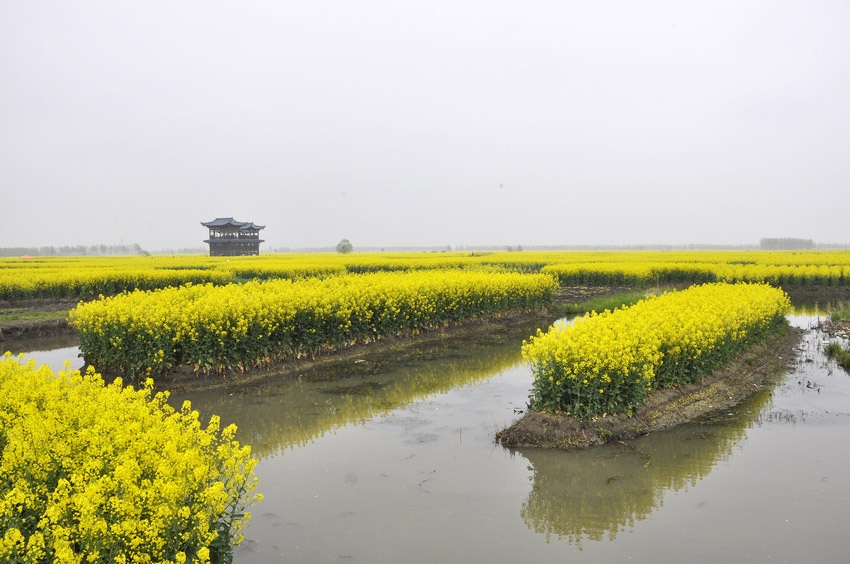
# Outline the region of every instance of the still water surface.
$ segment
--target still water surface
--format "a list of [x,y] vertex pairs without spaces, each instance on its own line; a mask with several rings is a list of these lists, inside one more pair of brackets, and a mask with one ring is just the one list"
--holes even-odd
[[[822,355],[827,337],[815,329],[816,311],[790,317],[792,324],[808,329],[791,373],[767,383],[742,404],[681,427],[627,442],[578,452],[504,448],[494,443],[493,434],[513,421],[525,407],[532,375],[519,356],[520,342],[537,329],[531,324],[484,339],[418,345],[399,354],[355,359],[341,366],[305,373],[299,378],[275,377],[229,389],[171,397],[177,407],[187,398],[204,414],[214,413],[239,426],[239,438],[261,458],[256,470],[265,499],[255,507],[235,563],[298,562],[718,562],[846,562],[850,551],[850,471],[850,376]],[[76,348],[64,346],[30,355],[59,369],[65,358],[76,358]]]

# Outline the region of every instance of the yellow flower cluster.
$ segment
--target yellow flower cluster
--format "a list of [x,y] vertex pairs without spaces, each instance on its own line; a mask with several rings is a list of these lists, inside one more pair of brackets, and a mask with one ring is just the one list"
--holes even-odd
[[68,370],[53,373],[47,366],[37,368],[34,361],[5,353],[0,362],[0,562],[115,563],[168,563],[224,561],[241,538],[240,530],[250,515],[244,510],[261,497],[252,493],[256,486],[250,449],[234,440],[235,426],[219,431],[219,420],[214,415],[205,429],[187,401],[178,413],[166,404],[166,392],[152,396],[150,379],[142,390],[122,386],[120,379],[107,386],[93,370],[85,374]]
[[697,286],[642,301],[628,308],[580,317],[565,328],[552,327],[546,334],[541,331],[523,345],[523,357],[532,365],[535,375],[532,393],[532,406],[539,410],[567,412],[579,417],[605,413],[626,412],[642,404],[647,393],[656,388],[697,381],[702,376],[741,351],[743,347],[782,324],[790,303],[784,291],[762,284],[719,284]]
[[768,251],[586,252],[562,251],[555,252],[433,253],[272,254],[249,257],[168,256],[100,257],[40,257],[30,260],[0,258],[0,299],[21,299],[33,297],[83,297],[112,294],[139,289],[149,290],[185,284],[241,282],[253,279],[296,279],[354,273],[457,269],[486,271],[547,272],[558,277],[563,284],[648,285],[674,282],[697,283],[720,281],[767,282],[776,285],[850,285],[850,251],[823,252],[817,251],[792,252]]
[[228,282],[233,278],[232,273],[226,271],[191,269],[99,269],[89,264],[84,267],[44,268],[29,270],[14,268],[0,269],[0,299],[14,300],[41,297],[85,297],[114,294],[137,289],[144,290],[160,288],[188,283],[215,283],[220,284]]
[[614,285],[645,286],[649,284],[663,284],[678,282],[692,283],[717,281],[714,265],[700,263],[619,262],[593,262],[591,263],[576,263],[549,265],[542,268],[541,272],[555,276],[563,285],[584,285],[601,286]]
[[79,305],[69,316],[79,335],[81,349],[87,361],[100,368],[115,367],[133,376],[164,371],[175,365],[194,365],[196,370],[243,369],[292,355],[317,354],[320,349],[339,347],[401,333],[415,333],[424,328],[514,310],[537,309],[551,302],[557,283],[551,277],[538,274],[498,273],[452,270],[425,270],[410,272],[336,276],[322,279],[278,280],[221,286],[203,285],[124,294]]
[[629,262],[592,262],[549,265],[542,268],[540,272],[556,276],[563,285],[619,285],[642,286],[674,283],[735,282],[764,282],[779,286],[784,285],[790,286],[813,285],[836,286],[850,284],[850,265],[832,264],[785,264],[781,265],[765,264],[691,263]]

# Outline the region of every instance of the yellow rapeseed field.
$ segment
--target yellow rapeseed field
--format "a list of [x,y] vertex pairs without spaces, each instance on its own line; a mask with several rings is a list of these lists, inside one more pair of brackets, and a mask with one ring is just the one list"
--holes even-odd
[[526,252],[438,253],[273,254],[249,257],[211,257],[199,255],[112,257],[39,257],[28,260],[0,258],[0,299],[23,299],[37,297],[95,297],[139,289],[148,290],[185,284],[242,282],[253,279],[296,279],[354,273],[455,269],[488,271],[543,272],[551,274],[567,285],[647,285],[672,283],[737,282],[765,282],[775,285],[850,285],[850,252],[846,251],[578,251]]

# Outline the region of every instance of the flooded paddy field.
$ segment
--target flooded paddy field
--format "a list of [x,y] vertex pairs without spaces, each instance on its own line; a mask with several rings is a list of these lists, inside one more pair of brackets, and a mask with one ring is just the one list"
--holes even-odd
[[[556,562],[682,562],[756,562],[845,561],[850,549],[846,526],[850,519],[850,376],[822,354],[829,337],[817,328],[818,311],[802,309],[789,320],[806,331],[790,372],[766,382],[744,402],[682,426],[625,442],[574,452],[502,448],[492,436],[520,416],[526,405],[532,372],[520,361],[520,342],[536,331],[537,324],[519,325],[487,336],[422,343],[394,352],[349,359],[342,363],[206,392],[174,393],[170,401],[177,407],[187,398],[203,415],[218,414],[224,424],[237,423],[240,441],[251,445],[260,460],[256,470],[265,499],[255,507],[234,562]],[[78,360],[73,343],[16,344],[13,352],[24,351],[58,369],[66,358]]]

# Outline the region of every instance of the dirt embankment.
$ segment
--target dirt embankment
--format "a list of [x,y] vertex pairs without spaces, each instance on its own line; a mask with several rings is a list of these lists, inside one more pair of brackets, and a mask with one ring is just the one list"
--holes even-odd
[[[0,300],[0,317],[19,316],[25,318],[16,320],[0,321],[0,342],[8,340],[16,340],[73,333],[73,328],[68,324],[67,313],[81,301],[76,298],[36,299],[17,301]],[[48,319],[37,318],[44,315],[52,317]],[[32,319],[26,319],[27,317],[37,317]]]
[[737,404],[757,389],[765,379],[785,373],[795,361],[803,330],[788,327],[736,358],[728,365],[705,377],[701,383],[673,389],[656,390],[631,418],[624,415],[599,417],[594,420],[582,422],[571,416],[530,411],[512,425],[496,434],[497,441],[504,445],[513,447],[528,446],[567,449],[581,448],[613,441],[629,439],[682,424],[706,413]]
[[604,287],[586,286],[560,286],[554,300],[556,306],[564,304],[576,304],[585,302],[597,298],[632,292],[637,289],[630,286],[608,286]]

